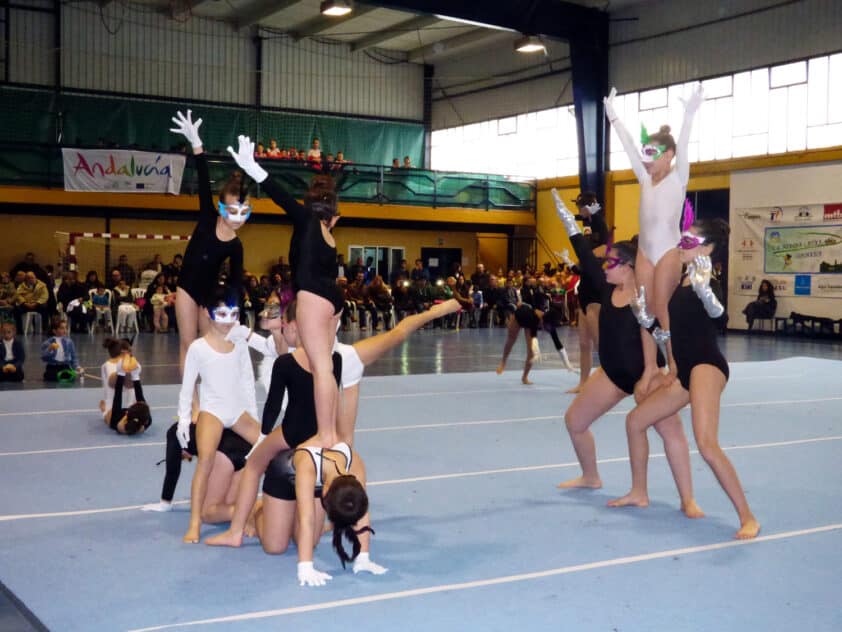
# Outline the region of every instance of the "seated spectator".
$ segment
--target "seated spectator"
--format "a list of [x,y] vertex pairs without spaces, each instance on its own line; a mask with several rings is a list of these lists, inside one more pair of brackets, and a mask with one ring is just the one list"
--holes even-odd
[[94,313],[94,325],[101,323],[104,328],[106,312],[112,318],[111,323],[114,323],[112,311],[112,292],[100,283],[94,289],[89,291],[90,301],[93,307]]
[[289,160],[297,160],[298,158],[298,150],[294,147],[289,147],[285,153],[285,158]]
[[10,274],[12,278],[15,278],[18,272],[33,272],[36,278],[41,281],[46,285],[48,284],[48,276],[45,270],[40,265],[36,263],[34,253],[28,251],[25,255],[24,260],[16,264],[11,270]]
[[[376,274],[366,290],[377,311],[383,315],[384,328],[388,330],[394,325],[391,320],[393,301],[389,288],[384,282],[382,276]],[[375,330],[380,329],[375,325]]]
[[16,287],[8,272],[2,272],[0,275],[0,320],[7,321],[14,318],[14,307],[15,303]]
[[484,291],[488,289],[490,276],[488,272],[486,272],[484,264],[478,263],[475,271],[471,276],[471,280],[475,288]]
[[313,138],[311,146],[306,155],[306,160],[313,162],[321,162],[322,155],[319,138]]
[[351,163],[351,161],[345,159],[345,156],[343,151],[338,151],[336,155],[335,163],[336,162],[340,164],[340,165],[349,164]]
[[414,269],[410,272],[410,280],[417,281],[421,278],[426,279],[429,283],[430,279],[429,271],[423,267],[423,263],[421,259],[415,259]]
[[360,327],[365,326],[365,322],[364,313],[369,313],[371,320],[372,328],[377,329],[379,324],[379,320],[376,308],[365,286],[364,273],[361,271],[357,273],[356,278],[349,288],[348,293],[349,299],[353,302],[360,320]]
[[136,274],[134,269],[128,262],[127,255],[120,255],[118,261],[116,268],[120,273],[122,277],[130,287],[134,286],[136,279]]
[[297,160],[302,162],[306,162],[307,160],[307,152],[302,148],[297,151]]
[[416,304],[410,291],[411,283],[407,278],[400,277],[392,287],[392,295],[396,318],[398,322],[408,315],[416,314]]
[[267,158],[267,153],[265,148],[262,143],[258,142],[256,148],[254,155],[255,158]]
[[46,324],[48,317],[47,305],[49,292],[46,285],[41,281],[37,279],[34,271],[24,272],[24,282],[17,287],[15,298],[15,319],[18,330],[22,330],[23,315],[30,312],[35,312],[41,315],[42,323]]
[[73,342],[67,335],[67,323],[59,317],[53,317],[51,324],[51,336],[41,344],[41,356],[45,364],[44,381],[51,382],[61,381],[66,382],[74,381],[76,376],[82,372]]
[[246,291],[246,301],[247,299],[246,309],[253,312],[255,316],[264,310],[265,301],[268,296],[268,291],[264,291],[260,284],[258,278],[252,275],[248,277],[247,282],[245,287]]
[[403,169],[409,169],[413,168],[410,157],[408,156],[404,156],[402,166]]
[[498,294],[496,306],[499,321],[506,323],[514,314],[520,301],[516,290],[513,283],[510,279],[506,279],[502,291]]
[[280,158],[282,153],[278,146],[276,139],[271,139],[269,148],[265,151],[265,157],[269,158],[276,159]]
[[[451,295],[460,305],[461,311],[466,312],[470,321],[474,307],[474,303],[470,294],[463,294],[458,287],[457,280],[455,277],[451,276],[446,279],[447,287],[450,289]],[[455,315],[451,315],[451,317],[455,317]]]
[[84,284],[87,292],[95,288],[101,283],[98,277],[98,273],[94,270],[90,270],[86,275],[85,282]]
[[433,300],[432,290],[426,277],[421,276],[415,280],[410,292],[415,312],[419,313],[427,310],[432,306]]
[[337,278],[337,287],[343,298],[344,306],[341,316],[342,331],[348,331],[349,327],[349,322],[356,322],[356,306],[349,294],[348,278],[341,276]]
[[139,282],[138,287],[145,290],[154,282],[158,275],[158,272],[154,268],[148,267],[144,267],[141,273]]
[[88,292],[84,284],[78,281],[78,275],[74,270],[65,274],[64,279],[58,291],[57,300],[61,305],[64,312],[68,315],[71,331],[77,333],[86,331],[94,316],[93,312],[86,304],[89,300]]
[[109,279],[106,285],[107,289],[113,290],[122,280],[122,276],[119,269],[115,267],[111,270]]
[[158,273],[162,272],[164,267],[162,263],[160,254],[155,254],[152,261],[143,266],[145,270],[154,270]]
[[757,299],[755,301],[748,303],[742,312],[746,317],[748,330],[752,329],[754,320],[759,319],[769,319],[774,317],[777,307],[777,303],[773,286],[769,281],[764,279],[760,285]]
[[137,311],[131,289],[123,278],[119,282],[112,290],[112,303],[114,310],[113,317],[114,315],[117,329],[120,329],[121,322],[128,330],[128,324]]
[[392,161],[391,167],[391,171],[398,171],[401,169],[401,165],[400,161],[396,156]]
[[165,284],[157,284],[150,298],[151,307],[153,312],[152,324],[154,333],[168,333],[169,318],[167,312],[169,304],[168,300],[171,293]]
[[465,294],[471,299],[473,306],[471,312],[470,327],[478,327],[483,320],[487,318],[488,305],[485,301],[484,295],[482,291],[474,287],[469,279],[465,285]]
[[373,257],[367,257],[365,265],[363,268],[364,278],[365,285],[369,285],[373,280],[376,275],[376,269],[374,265],[374,261]]
[[23,366],[25,359],[25,352],[22,344],[20,340],[16,338],[16,328],[14,324],[10,322],[4,322],[0,327],[0,367],[0,382],[21,382],[24,378]]

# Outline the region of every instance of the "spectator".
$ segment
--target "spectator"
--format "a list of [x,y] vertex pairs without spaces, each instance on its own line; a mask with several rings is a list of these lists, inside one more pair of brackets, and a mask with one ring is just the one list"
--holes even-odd
[[373,280],[376,275],[376,269],[374,266],[374,261],[373,257],[369,257],[366,259],[366,263],[363,270],[364,274],[364,280],[366,285],[369,285]]
[[290,147],[285,153],[285,155],[286,159],[291,160],[297,160],[298,158],[298,150],[294,147]]
[[756,300],[746,305],[742,312],[746,317],[748,330],[752,329],[754,320],[759,319],[771,319],[775,315],[777,304],[773,286],[768,280],[763,279],[759,287],[758,296]]
[[506,279],[504,286],[498,296],[496,307],[500,321],[504,322],[508,322],[509,317],[513,316],[520,301],[516,290],[513,283],[510,279]]
[[162,263],[160,254],[155,254],[152,261],[144,266],[144,270],[154,270],[158,273],[162,272],[164,267]]
[[65,274],[63,282],[59,288],[57,298],[63,310],[68,316],[72,332],[79,333],[86,331],[89,324],[93,319],[93,313],[85,304],[88,300],[88,291],[84,284],[78,281],[78,275],[74,270]]
[[[466,295],[461,292],[458,286],[457,279],[453,276],[449,276],[446,281],[447,285],[450,291],[451,297],[458,301],[462,312],[466,312],[471,319],[474,306],[473,300],[470,295]],[[454,325],[455,315],[450,315],[449,318]]]
[[349,326],[349,322],[356,322],[355,308],[355,304],[350,296],[350,291],[347,278],[343,276],[337,277],[337,286],[339,291],[342,295],[344,303],[344,308],[341,315],[341,322],[343,331],[348,331]]
[[[182,266],[183,260],[183,256],[180,254],[175,254],[171,263],[165,266],[165,273],[169,276],[175,278],[177,283],[177,278],[180,274]],[[130,286],[134,284],[127,279],[127,282]]]
[[416,305],[410,290],[411,283],[407,278],[401,277],[397,282],[392,285],[392,294],[394,307],[397,321],[401,320],[407,315],[416,313]]
[[100,283],[97,271],[91,270],[86,274],[85,283],[86,291],[90,292],[89,291],[96,288]]
[[46,323],[48,315],[47,311],[48,295],[48,290],[46,285],[41,281],[37,279],[34,271],[24,272],[24,282],[17,288],[15,298],[15,319],[18,330],[22,330],[22,325],[23,315],[30,312],[35,312],[41,315],[42,323]]
[[297,160],[302,162],[306,162],[307,160],[307,152],[302,148],[298,150],[297,155]]
[[410,157],[408,156],[404,156],[403,161],[402,168],[406,169],[410,169],[413,168]]
[[337,266],[338,272],[337,277],[346,277],[345,263],[343,254],[337,254]]
[[322,154],[320,146],[320,142],[319,138],[313,138],[310,150],[307,152],[306,157],[307,160],[313,162],[321,162]]
[[334,161],[342,165],[351,163],[351,161],[345,159],[344,152],[342,151],[338,151],[336,155],[336,160]]
[[363,313],[367,311],[370,315],[372,327],[376,329],[379,323],[377,311],[365,286],[365,280],[364,271],[357,272],[355,280],[348,289],[348,297],[353,302],[360,320],[360,327],[364,326],[364,320]]
[[393,291],[398,284],[400,280],[404,279],[408,280],[410,276],[410,272],[408,269],[407,259],[402,259],[400,263],[399,268],[393,271],[389,281]]
[[433,302],[433,297],[432,288],[430,287],[428,277],[424,276],[419,276],[415,281],[410,291],[411,297],[415,312],[418,313],[428,310],[431,306]]
[[392,171],[400,170],[401,168],[400,160],[397,158],[393,158],[391,168]]
[[157,284],[151,296],[150,300],[153,312],[152,324],[154,333],[168,333],[169,318],[167,313],[169,290],[165,284]]
[[111,270],[109,279],[106,285],[107,288],[112,290],[119,285],[122,280],[122,276],[120,270],[116,267]]
[[113,322],[117,324],[115,329],[119,330],[122,323],[128,331],[128,324],[137,310],[132,293],[132,291],[124,279],[120,279],[116,286],[112,288]]
[[[41,344],[41,356],[45,364],[44,381],[53,382],[61,381],[65,382],[75,380],[75,374],[83,373],[79,363],[74,344],[67,334],[66,322],[59,317],[53,317],[51,325],[51,336]],[[73,377],[69,379],[59,374],[67,372]]]
[[[384,283],[382,276],[375,275],[367,289],[368,295],[376,310],[382,314],[385,329],[389,330],[394,325],[391,321],[391,317],[393,301],[389,288]],[[375,330],[379,329],[377,328],[375,320]]]
[[416,259],[415,262],[414,268],[411,272],[410,279],[415,282],[422,278],[429,282],[430,278],[429,271],[424,268],[422,259]]
[[5,321],[13,318],[16,290],[16,285],[12,282],[9,272],[2,272],[0,275],[0,320]]
[[278,146],[276,139],[271,139],[269,148],[265,153],[265,157],[273,159],[281,158],[282,153]]
[[355,262],[350,268],[350,279],[356,279],[358,273],[363,271],[363,275],[365,271],[362,260],[362,257],[358,257]]
[[471,276],[471,281],[474,287],[484,292],[489,288],[489,274],[486,272],[484,264],[478,262],[475,272]]
[[127,255],[120,255],[118,261],[116,268],[120,273],[122,277],[130,287],[134,286],[136,279],[136,274],[134,269],[128,262]]
[[25,254],[24,260],[14,266],[11,271],[11,275],[14,279],[18,272],[34,272],[37,279],[47,285],[49,281],[46,271],[35,262],[35,255],[31,251]]
[[23,364],[25,360],[25,352],[22,343],[16,337],[16,328],[14,324],[9,322],[4,322],[0,327],[0,336],[2,339],[0,342],[0,382],[20,382],[24,379]]
[[256,148],[254,155],[255,158],[267,158],[267,153],[265,148],[262,143],[258,142]]

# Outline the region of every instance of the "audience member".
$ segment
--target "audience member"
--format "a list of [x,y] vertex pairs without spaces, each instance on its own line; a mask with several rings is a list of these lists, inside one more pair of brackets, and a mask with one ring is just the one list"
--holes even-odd
[[68,315],[71,331],[77,333],[86,331],[89,324],[93,319],[93,312],[84,304],[89,300],[88,291],[84,284],[78,281],[78,275],[74,270],[66,273],[59,289],[57,298],[64,312]]
[[276,159],[280,158],[282,153],[278,146],[276,139],[270,139],[270,147],[266,150],[265,155],[267,158],[271,158]]
[[24,260],[14,266],[11,271],[11,275],[14,279],[18,272],[33,272],[36,278],[47,285],[49,281],[47,273],[41,266],[36,263],[34,253],[28,251],[25,255]]
[[768,280],[763,279],[759,287],[758,297],[755,301],[748,303],[742,312],[745,315],[748,329],[752,329],[754,320],[759,319],[771,319],[775,314],[777,306],[777,302],[772,284]]
[[74,381],[76,375],[82,373],[82,369],[79,363],[74,344],[67,334],[67,326],[65,321],[59,317],[53,317],[51,324],[51,336],[41,344],[41,356],[45,364],[44,381],[53,382],[61,381],[66,382]]
[[35,312],[41,315],[42,323],[47,324],[48,312],[47,305],[49,292],[44,282],[36,278],[35,272],[30,270],[24,273],[24,282],[17,287],[15,298],[15,319],[16,325],[19,330],[23,329],[22,325],[23,315],[30,312]]
[[320,146],[320,142],[319,138],[314,138],[312,141],[311,147],[306,155],[307,160],[313,162],[321,162],[322,154]]
[[0,321],[4,322],[14,318],[14,311],[16,291],[16,287],[8,272],[2,272],[0,275]]
[[118,261],[116,268],[120,273],[122,277],[130,287],[134,286],[136,279],[136,273],[132,266],[128,263],[128,259],[126,255],[120,255]]
[[411,272],[410,276],[410,280],[417,281],[422,278],[429,282],[430,278],[429,271],[423,267],[423,262],[420,258],[415,260],[414,268]]
[[0,360],[0,382],[21,382],[24,378],[23,366],[25,359],[25,353],[24,348],[20,340],[16,338],[16,328],[13,322],[4,322],[0,327]]

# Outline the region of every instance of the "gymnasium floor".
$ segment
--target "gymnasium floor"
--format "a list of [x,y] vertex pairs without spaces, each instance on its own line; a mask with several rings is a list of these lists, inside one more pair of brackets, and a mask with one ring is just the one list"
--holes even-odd
[[[559,491],[555,484],[579,473],[562,418],[575,377],[549,358],[535,370],[531,388],[518,383],[524,344],[519,342],[504,376],[493,374],[504,336],[503,330],[427,330],[370,368],[363,383],[356,446],[368,465],[373,526],[372,559],[391,569],[381,577],[344,572],[326,540],[316,552],[316,566],[335,576],[324,588],[301,588],[295,580],[295,551],[276,557],[264,555],[255,539],[239,550],[182,545],[188,510],[183,502],[170,514],[143,514],[137,507],[158,498],[162,477],[163,438],[176,401],[174,345],[146,334],[135,343],[155,421],[149,432],[138,438],[119,437],[106,429],[94,410],[100,394],[87,388],[45,389],[33,378],[24,390],[0,391],[0,459],[5,483],[0,494],[0,580],[45,627],[55,630],[121,630],[199,628],[226,630],[318,630],[332,624],[359,630],[593,630],[842,630],[838,597],[842,579],[842,492],[839,463],[842,458],[842,356],[839,345],[729,335],[722,342],[732,364],[732,377],[723,400],[720,440],[733,460],[762,528],[761,537],[745,544],[732,540],[737,516],[700,456],[692,455],[696,498],[708,517],[694,522],[683,518],[658,438],[652,436],[649,509],[607,509],[606,500],[626,492],[630,480],[622,413],[630,408],[628,400],[594,426],[604,488],[596,491]],[[101,362],[100,340],[76,336],[84,366],[93,368]],[[191,465],[184,469],[175,498],[187,498]],[[11,613],[0,621],[2,630],[17,629]],[[565,329],[566,339],[575,352],[575,335]],[[33,357],[37,340],[29,339],[27,349]],[[204,536],[222,527],[205,527]]]

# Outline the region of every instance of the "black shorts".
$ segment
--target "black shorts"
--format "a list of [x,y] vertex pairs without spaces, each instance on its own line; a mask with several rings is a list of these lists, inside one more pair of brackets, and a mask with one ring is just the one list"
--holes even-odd
[[[235,432],[229,429],[224,429],[217,450],[227,457],[232,462],[235,471],[241,470],[246,464],[246,456],[253,446]],[[196,424],[191,424],[194,428]]]
[[[291,451],[286,450],[278,454],[270,463],[266,470],[263,482],[262,490],[264,494],[280,500],[292,501],[296,500],[295,486],[293,477],[290,473],[290,469],[288,463]],[[314,498],[321,498],[321,489],[314,490]]]
[[677,377],[683,388],[689,392],[690,384],[690,378],[692,370],[697,366],[704,364],[708,364],[714,366],[722,372],[727,382],[730,374],[727,360],[720,354],[711,354],[710,356],[687,366],[682,366],[678,363]]

